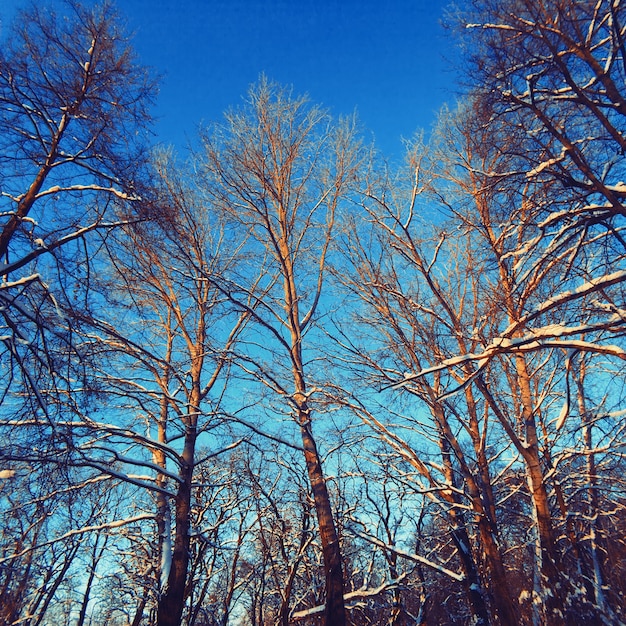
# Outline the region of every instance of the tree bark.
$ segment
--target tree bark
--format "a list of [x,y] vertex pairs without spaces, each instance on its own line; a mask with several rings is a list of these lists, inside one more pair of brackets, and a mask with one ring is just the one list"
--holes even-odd
[[157,612],[157,626],[180,626],[185,602],[185,593],[189,560],[190,532],[191,490],[194,462],[196,434],[196,427],[189,427],[186,434],[185,444],[182,457],[182,465],[180,473],[180,484],[177,492],[175,504],[175,535],[170,569],[166,588],[160,599]]
[[526,466],[527,478],[536,519],[538,548],[537,555],[539,560],[538,565],[541,577],[541,590],[545,611],[545,618],[549,624],[556,626],[564,624],[565,607],[563,602],[565,582],[560,575],[558,553],[555,545],[551,510],[543,473],[539,449],[539,443],[534,413],[530,380],[526,362],[524,356],[516,356],[515,361],[522,411],[522,424],[525,435],[525,445],[520,446]]
[[341,550],[334,521],[332,509],[321,462],[314,438],[311,431],[309,408],[305,405],[300,408],[299,415],[301,433],[308,475],[312,490],[322,546],[326,588],[326,597],[324,619],[324,626],[344,626],[346,622],[343,594],[344,590]]

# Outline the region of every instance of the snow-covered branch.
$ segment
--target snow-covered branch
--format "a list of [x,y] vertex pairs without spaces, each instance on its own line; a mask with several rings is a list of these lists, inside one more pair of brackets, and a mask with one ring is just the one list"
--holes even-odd
[[50,195],[67,192],[86,191],[102,191],[110,194],[121,200],[128,201],[137,201],[142,200],[140,196],[131,195],[113,187],[107,187],[95,184],[85,185],[76,185],[61,186],[56,185],[39,192],[36,197],[38,199]]
[[[344,601],[346,604],[346,609],[352,609],[357,607],[360,603],[354,601],[378,596],[386,592],[396,589],[402,582],[406,578],[406,574],[402,574],[395,579],[387,580],[380,584],[379,586],[370,588],[364,587],[348,593],[344,594]],[[318,605],[308,609],[296,611],[290,615],[293,620],[300,620],[315,615],[319,615],[323,613],[325,609],[325,605]]]
[[454,571],[442,565],[420,555],[403,550],[393,545],[388,544],[375,537],[361,532],[352,528],[352,532],[366,541],[382,549],[393,553],[402,558],[419,563],[437,571],[459,582],[465,581],[465,575]]

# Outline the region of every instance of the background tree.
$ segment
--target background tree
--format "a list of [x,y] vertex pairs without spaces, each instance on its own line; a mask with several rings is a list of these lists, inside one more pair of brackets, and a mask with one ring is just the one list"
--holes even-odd
[[[143,193],[142,180],[147,125],[154,84],[145,70],[136,64],[115,10],[107,3],[89,9],[76,2],[66,2],[63,16],[34,5],[19,14],[0,50],[0,338],[1,468],[11,479],[1,481],[11,497],[2,499],[3,517],[29,532],[15,535],[17,552],[5,552],[5,567],[12,581],[4,590],[15,589],[17,576],[24,576],[20,584],[25,590],[39,585],[39,599],[26,593],[24,610],[41,620],[52,587],[64,581],[63,562],[70,567],[81,541],[79,534],[63,537],[64,530],[78,531],[73,520],[86,520],[76,509],[82,484],[86,503],[92,490],[84,475],[67,467],[71,441],[66,422],[84,398],[80,391],[88,378],[88,364],[75,343],[77,322],[73,311],[90,307],[96,232],[105,233],[120,223],[137,219],[145,210],[135,206]],[[72,497],[71,514],[64,517],[59,512]],[[50,551],[56,564],[44,571]]]
[[[624,10],[620,3],[551,1],[537,2],[476,2],[460,20],[476,46],[469,56],[477,80],[473,86],[479,103],[475,129],[488,128],[493,147],[516,165],[505,170],[480,170],[480,187],[494,198],[500,191],[503,179],[515,191],[491,225],[492,248],[497,255],[502,284],[508,294],[503,301],[510,320],[501,337],[527,349],[527,354],[538,349],[549,351],[560,347],[566,357],[564,400],[557,418],[551,425],[538,395],[531,399],[532,369],[530,359],[517,352],[515,376],[524,410],[524,422],[531,427],[526,440],[534,449],[533,496],[540,492],[542,465],[549,474],[557,469],[566,442],[558,436],[565,423],[576,415],[570,387],[577,376],[579,353],[607,355],[619,372],[624,355],[622,343],[623,261],[623,172],[624,58],[622,45]],[[560,560],[553,537],[547,493],[539,530],[545,529],[545,544],[554,546],[544,560]],[[563,588],[555,598],[545,597],[553,620],[564,608],[557,603],[568,595]],[[562,516],[566,517],[566,493],[556,481],[552,488]],[[600,613],[613,614],[600,595],[590,591],[587,598]],[[576,541],[571,525],[565,531],[576,554]],[[586,581],[592,580],[587,565],[578,563]],[[607,395],[620,398],[621,390],[615,384]],[[517,144],[502,139],[508,136],[518,138]],[[503,342],[494,337],[490,346]]]
[[[471,610],[477,622],[489,623],[488,603],[504,623],[518,620],[500,549],[487,442],[492,438],[481,402],[464,380],[473,376],[471,363],[443,375],[436,369],[439,362],[458,353],[474,352],[478,342],[477,329],[485,312],[481,302],[480,283],[484,268],[463,237],[449,238],[446,226],[434,227],[421,217],[429,201],[433,175],[427,166],[428,152],[419,140],[409,146],[406,171],[396,179],[372,172],[363,199],[364,219],[358,216],[347,224],[343,249],[349,265],[337,267],[340,279],[360,302],[344,328],[344,358],[357,380],[369,380],[372,387],[385,389],[404,379],[395,394],[387,389],[382,406],[361,392],[355,392],[360,404],[356,409],[366,423],[371,426],[402,462],[412,465],[417,489],[423,490],[447,519],[457,548]],[[453,403],[444,399],[450,383],[464,388]],[[434,375],[411,378],[411,372],[434,369]],[[414,400],[398,398],[407,392]],[[359,336],[348,331],[358,326]]]
[[[66,3],[67,16],[59,17],[53,11],[34,7],[20,14],[0,56],[0,170],[2,213],[0,224],[0,257],[3,263],[1,289],[3,324],[3,395],[15,385],[27,390],[35,411],[47,412],[49,399],[42,389],[64,388],[61,380],[72,363],[62,354],[73,354],[70,316],[72,305],[86,306],[91,267],[88,234],[94,230],[107,231],[120,220],[135,219],[141,211],[129,207],[140,198],[146,124],[153,86],[144,70],[136,64],[112,6],[105,3],[90,10],[72,1]],[[38,386],[38,378],[46,377],[47,383]]]
[[[611,337],[620,337],[624,247],[621,232],[623,220],[622,188],[624,139],[620,130],[624,114],[624,68],[621,27],[624,9],[621,4],[559,1],[542,2],[476,2],[461,21],[477,46],[468,59],[476,71],[477,125],[488,123],[493,147],[515,159],[513,169],[506,172],[507,181],[516,181],[516,195],[508,209],[509,230],[498,229],[505,263],[515,264],[520,278],[527,285],[541,281],[545,275],[557,276],[567,289],[525,303],[506,335],[510,337],[523,326],[533,325],[535,337],[558,338],[576,337],[578,349],[607,352],[623,360],[621,346],[610,346]],[[548,311],[557,309],[558,326],[540,331],[540,318]],[[568,317],[567,308],[574,300],[581,313],[581,318]],[[496,177],[490,176],[490,188],[497,186]],[[482,172],[484,188],[490,173]],[[503,139],[516,136],[516,143]]]
[[[84,414],[77,426],[83,436],[75,442],[73,462],[147,490],[139,499],[154,498],[153,511],[157,531],[160,576],[157,624],[180,624],[190,592],[188,585],[192,524],[201,520],[193,515],[197,475],[203,463],[210,464],[221,449],[235,447],[242,441],[223,431],[225,411],[222,406],[232,348],[248,317],[248,312],[231,314],[230,302],[214,287],[215,276],[221,276],[238,257],[237,247],[229,248],[219,221],[199,200],[165,155],[155,162],[161,218],[127,225],[109,236],[106,242],[112,264],[109,281],[113,307],[85,320],[94,331],[85,337],[84,349],[100,361],[101,367],[96,380],[105,414]],[[119,315],[126,310],[126,324],[121,328]]]
[[[568,267],[557,253],[538,273],[529,272],[516,253],[529,240],[536,246],[536,232],[527,220],[535,203],[548,202],[552,190],[539,186],[530,188],[526,178],[517,176],[519,161],[513,147],[525,141],[515,128],[508,134],[475,103],[453,115],[444,114],[431,147],[415,146],[410,154],[409,184],[373,177],[365,193],[366,220],[357,219],[348,224],[344,249],[350,263],[337,271],[346,285],[361,301],[343,332],[344,358],[359,380],[355,410],[393,452],[413,466],[413,473],[423,481],[422,489],[448,507],[445,513],[458,538],[458,554],[467,546],[463,577],[471,588],[480,589],[472,577],[481,581],[486,605],[467,597],[475,617],[484,620],[518,621],[517,596],[534,598],[523,618],[545,602],[546,615],[534,619],[613,619],[613,608],[597,604],[593,592],[584,598],[569,585],[574,580],[590,588],[594,577],[586,556],[579,562],[571,520],[579,506],[568,496],[569,484],[577,482],[576,473],[566,474],[564,459],[585,454],[582,447],[561,431],[566,420],[576,429],[570,390],[577,347],[603,355],[606,347],[590,341],[595,320],[590,309],[578,310],[579,303],[561,301],[558,313],[543,303],[566,285]],[[534,533],[534,561],[543,576],[523,581],[516,591],[506,580],[517,580],[509,554],[527,549],[500,521],[511,519],[497,503],[506,491],[499,458],[516,468],[520,462],[528,484],[529,509],[525,513]],[[551,337],[562,325],[562,315],[581,320],[576,341]],[[385,392],[383,407],[361,391],[363,379]],[[420,400],[416,409],[394,397],[393,390],[406,392]],[[442,215],[435,227],[421,216],[438,209]],[[541,311],[527,325],[521,310]],[[619,378],[613,392],[616,400],[621,395]],[[614,356],[621,349],[614,345],[605,351]],[[503,549],[502,538],[506,536],[510,551]],[[607,415],[606,428],[612,428],[613,419]],[[435,463],[437,448],[442,458]]]

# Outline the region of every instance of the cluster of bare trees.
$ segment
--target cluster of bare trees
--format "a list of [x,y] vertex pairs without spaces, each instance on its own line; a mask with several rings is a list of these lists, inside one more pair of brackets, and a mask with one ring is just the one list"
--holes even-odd
[[409,141],[404,165],[390,166],[362,141],[354,118],[333,120],[326,111],[262,77],[243,105],[202,131],[188,165],[169,150],[149,150],[146,132],[154,83],[134,59],[111,5],[88,9],[71,0],[62,16],[36,7],[21,15],[0,53],[0,350],[0,621],[5,624],[255,625],[286,624],[624,624],[626,545],[624,378],[625,286],[626,11],[619,0],[478,0],[449,18],[466,50],[468,88],[457,111],[443,110],[430,139]]

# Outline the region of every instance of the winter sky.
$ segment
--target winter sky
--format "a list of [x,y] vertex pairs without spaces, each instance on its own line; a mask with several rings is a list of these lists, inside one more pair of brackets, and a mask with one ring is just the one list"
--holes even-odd
[[[312,100],[329,108],[334,115],[357,113],[364,129],[387,156],[397,157],[402,154],[401,137],[409,138],[419,129],[429,130],[442,103],[455,101],[455,77],[451,63],[454,53],[451,37],[440,24],[446,0],[119,0],[117,5],[131,32],[135,33],[134,44],[141,62],[151,66],[162,78],[156,111],[158,140],[182,150],[195,135],[199,124],[219,120],[224,110],[239,103],[250,85],[264,72],[269,79],[293,86],[295,93],[308,93]],[[29,0],[0,0],[0,23],[3,35],[17,7],[25,7]],[[63,7],[61,0],[54,0],[55,6]]]

